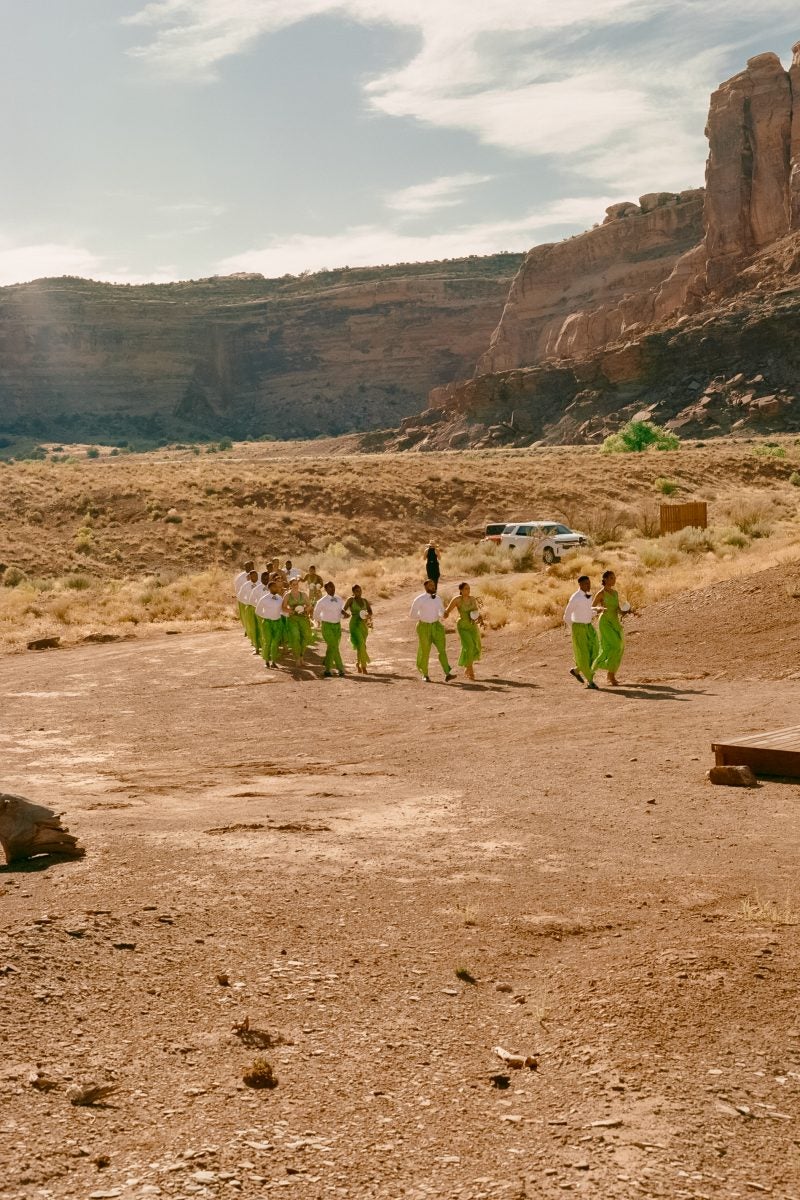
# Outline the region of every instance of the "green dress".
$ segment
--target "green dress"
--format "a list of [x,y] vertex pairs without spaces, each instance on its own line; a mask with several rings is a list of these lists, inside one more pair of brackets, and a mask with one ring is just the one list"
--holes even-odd
[[[302,593],[295,594],[287,592],[285,598],[291,610],[286,616],[285,625],[285,637],[287,646],[296,658],[300,659],[304,657],[306,650],[312,641],[312,627],[305,609],[308,604],[308,597]],[[295,612],[293,608],[303,606],[303,610],[300,614]]]
[[598,632],[600,644],[599,651],[592,665],[593,671],[602,670],[615,674],[619,668],[624,654],[624,634],[619,613],[619,597],[615,590],[604,594],[604,608],[598,621]]
[[358,601],[353,600],[350,608],[349,632],[351,644],[355,650],[358,665],[365,666],[371,661],[367,652],[367,641],[369,630],[368,621],[360,615],[362,611],[369,612],[370,605],[363,597]]
[[460,638],[461,650],[458,665],[462,667],[469,667],[475,662],[480,661],[482,649],[480,631],[477,623],[469,613],[477,611],[477,604],[474,598],[468,597],[458,600],[456,605],[459,615],[456,627]]

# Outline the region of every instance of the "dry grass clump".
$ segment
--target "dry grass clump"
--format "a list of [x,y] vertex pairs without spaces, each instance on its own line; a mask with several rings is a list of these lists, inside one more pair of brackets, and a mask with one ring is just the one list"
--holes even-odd
[[757,891],[754,897],[747,897],[741,903],[738,915],[744,920],[762,924],[768,924],[782,926],[794,926],[800,924],[800,911],[793,902],[788,889],[783,899],[779,902],[773,899],[765,900]]

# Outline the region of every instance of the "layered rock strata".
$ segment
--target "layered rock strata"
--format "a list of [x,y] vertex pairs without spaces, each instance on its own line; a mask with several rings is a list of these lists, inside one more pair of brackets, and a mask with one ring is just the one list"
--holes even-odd
[[429,390],[439,382],[468,372],[496,326],[508,288],[523,256],[510,254],[437,263],[324,273],[307,277],[266,280],[259,276],[231,277],[186,283],[125,287],[67,278],[0,288],[0,432],[68,441],[246,436],[294,437],[333,434],[391,424],[422,407]]

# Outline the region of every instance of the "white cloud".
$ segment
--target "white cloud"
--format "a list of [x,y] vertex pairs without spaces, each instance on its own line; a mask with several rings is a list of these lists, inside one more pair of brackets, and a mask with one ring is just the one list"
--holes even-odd
[[365,97],[375,111],[440,127],[470,131],[482,142],[515,154],[553,156],[565,167],[629,195],[656,188],[674,189],[701,182],[705,148],[701,132],[709,92],[719,81],[723,59],[731,41],[752,35],[767,23],[796,21],[796,0],[760,0],[757,9],[743,10],[739,0],[500,0],[280,0],[152,0],[130,20],[150,35],[132,52],[159,71],[192,79],[213,79],[222,61],[249,49],[258,39],[319,14],[338,14],[359,22],[410,28],[420,33],[420,48],[406,64],[365,83]]
[[352,267],[432,260],[526,249],[540,239],[543,231],[550,230],[555,238],[581,230],[603,217],[606,206],[613,202],[608,196],[563,199],[527,214],[519,219],[467,224],[445,232],[427,235],[409,233],[373,225],[357,226],[332,235],[294,235],[286,239],[273,238],[266,245],[226,258],[217,265],[217,273],[256,272],[272,277],[346,265]]
[[15,244],[8,239],[0,238],[0,287],[42,278],[53,278],[67,275],[115,283],[167,282],[176,279],[175,269],[170,265],[162,266],[149,273],[137,273],[122,265],[110,266],[104,259],[85,247],[68,243],[48,242],[43,243]]
[[463,203],[465,192],[472,188],[491,181],[493,176],[466,172],[461,174],[441,176],[426,183],[413,185],[396,192],[386,199],[386,207],[406,218],[411,218],[428,215],[441,209],[455,207]]

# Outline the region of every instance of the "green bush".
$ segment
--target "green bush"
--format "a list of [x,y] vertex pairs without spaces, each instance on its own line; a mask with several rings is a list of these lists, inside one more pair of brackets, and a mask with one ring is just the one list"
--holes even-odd
[[89,447],[86,452],[86,457],[91,459],[95,459],[99,458],[100,452],[97,447]]
[[753,450],[753,454],[762,457],[778,459],[782,459],[786,457],[786,452],[785,448],[775,443],[766,443],[756,446]]
[[218,445],[218,449],[221,451],[231,450],[233,447],[233,441],[229,438],[224,438],[219,441]]
[[676,434],[649,421],[630,421],[615,434],[609,436],[603,441],[602,450],[607,453],[625,453],[640,452],[650,449],[666,451],[679,449],[680,440]]
[[678,491],[680,486],[678,483],[663,477],[660,477],[655,480],[654,486],[657,491],[666,496],[672,496]]
[[794,471],[789,478],[789,483],[796,487],[800,487],[800,473]]

